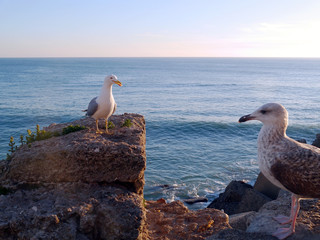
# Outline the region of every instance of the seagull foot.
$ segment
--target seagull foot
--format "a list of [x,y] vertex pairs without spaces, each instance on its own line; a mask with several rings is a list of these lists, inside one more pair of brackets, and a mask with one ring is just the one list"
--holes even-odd
[[97,129],[96,134],[102,134],[104,132],[99,130],[98,130]]
[[290,236],[293,232],[291,228],[280,228],[271,235],[275,237],[276,237],[281,240],[282,240]]
[[293,221],[292,220],[290,217],[289,217],[281,215],[280,215],[276,217],[273,217],[273,219],[277,221],[279,223],[283,225],[283,224],[287,224]]

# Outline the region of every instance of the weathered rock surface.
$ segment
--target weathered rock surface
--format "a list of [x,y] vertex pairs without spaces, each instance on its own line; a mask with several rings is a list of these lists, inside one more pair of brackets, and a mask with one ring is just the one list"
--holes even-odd
[[181,201],[175,201],[167,204],[163,198],[157,201],[146,201],[147,217],[149,239],[170,240],[175,240],[179,239],[184,240],[198,240],[203,239],[219,231],[230,228],[228,221],[228,215],[219,210],[213,209],[205,209],[194,211],[187,209]]
[[[58,124],[49,126],[45,131],[62,131],[62,128],[70,124],[86,126],[86,129],[77,132],[32,143],[31,147],[23,146],[15,152],[11,161],[5,161],[0,164],[0,185],[11,191],[6,195],[0,195],[0,239],[75,239],[79,240],[100,239],[146,239],[147,235],[145,211],[143,201],[144,172],[146,165],[145,142],[145,124],[143,116],[135,114],[126,114],[118,116],[112,116],[110,120],[115,124],[115,129],[109,130],[112,134],[95,134],[95,120],[87,118],[66,124]],[[131,119],[132,127],[121,127],[125,119]]]
[[262,233],[248,233],[244,231],[236,229],[225,229],[227,230],[223,230],[205,239],[208,240],[278,240],[278,239],[270,235],[269,235]]
[[266,203],[271,200],[271,199],[259,192],[254,190],[252,186],[241,181],[232,181],[226,188],[224,193],[221,193],[218,198],[213,201],[209,204],[208,208],[223,209],[226,213],[230,215],[244,212],[253,211],[258,211],[262,205]]
[[229,216],[229,223],[232,228],[245,231],[248,227],[253,217],[255,216],[256,212],[254,211],[249,211],[251,212],[246,212],[230,215]]
[[[247,233],[248,232],[262,233],[270,235],[278,228],[283,226],[276,222],[272,217],[279,215],[283,215],[290,216],[291,198],[291,194],[285,191],[281,191],[277,200],[266,203],[252,219],[247,229]],[[296,233],[289,237],[288,240],[307,239],[320,239],[320,200],[300,200],[301,208],[298,215],[296,226]]]
[[[13,183],[18,182],[35,183],[39,182],[44,183],[54,183],[73,182],[96,183],[96,182],[105,183],[123,184],[135,192],[141,194],[143,193],[144,179],[144,171],[146,167],[145,140],[145,124],[143,116],[135,114],[126,114],[119,116],[113,116],[109,119],[117,126],[114,129],[110,130],[111,134],[95,134],[95,121],[90,118],[86,118],[70,123],[52,125],[46,128],[46,131],[56,131],[61,132],[63,128],[71,124],[76,125],[86,126],[87,129],[75,132],[69,134],[32,143],[31,148],[25,145],[15,152],[12,161],[8,164],[6,172],[0,176],[0,181]],[[130,128],[126,127],[121,127],[125,119],[130,119],[133,124]]]
[[[278,240],[271,235],[278,227],[287,227],[290,225],[281,225],[274,220],[273,217],[279,215],[290,215],[291,194],[284,191],[280,191],[279,197],[275,200],[269,202],[262,206],[258,212],[250,212],[239,214],[229,216],[229,222],[232,228],[223,230],[207,238],[207,240],[231,240],[235,239],[244,240],[250,240],[254,239],[265,240]],[[301,200],[301,208],[297,219],[296,228],[296,232],[286,239],[290,240],[316,240],[320,239],[320,201],[316,200]]]
[[142,196],[125,190],[108,186],[101,186],[97,184],[73,183],[58,183],[35,188],[31,190],[20,189],[11,194],[0,196],[0,239],[58,239],[56,240],[73,239],[85,240],[94,239],[144,239],[145,230],[145,215]]

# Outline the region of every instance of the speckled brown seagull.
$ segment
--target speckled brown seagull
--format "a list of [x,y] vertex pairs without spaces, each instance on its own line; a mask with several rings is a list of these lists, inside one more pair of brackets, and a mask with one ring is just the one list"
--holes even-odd
[[275,103],[269,103],[262,106],[252,113],[244,116],[239,119],[239,123],[251,120],[256,120],[261,121],[263,125],[259,133],[258,140],[258,162],[261,172],[275,185],[292,193],[291,213],[290,217],[280,216],[273,218],[282,224],[287,224],[291,222],[290,228],[280,228],[272,234],[279,239],[284,239],[295,232],[295,224],[300,206],[299,200],[303,199],[314,198],[320,198],[320,149],[314,146],[297,142],[286,135],[286,131],[288,123],[288,112],[282,105]]
[[106,133],[108,133],[108,119],[115,111],[117,106],[112,93],[112,85],[115,84],[122,86],[122,84],[117,78],[114,74],[109,76],[105,77],[104,83],[101,89],[100,94],[98,97],[93,98],[90,102],[86,111],[86,115],[95,119],[96,123],[96,133],[101,133],[103,132],[99,130],[98,125],[98,121],[100,118],[104,118],[105,120]]

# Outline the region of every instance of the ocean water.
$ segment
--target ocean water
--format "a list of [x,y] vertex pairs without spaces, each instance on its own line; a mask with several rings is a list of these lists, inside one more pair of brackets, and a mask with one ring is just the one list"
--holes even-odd
[[[86,108],[89,101],[98,94],[106,75],[116,74],[124,87],[113,86],[113,93],[118,106],[116,114],[129,112],[145,115],[147,134],[147,168],[145,174],[146,183],[144,192],[146,200],[154,200],[162,197],[169,201],[205,196],[212,200],[222,191],[231,180],[244,180],[252,184],[258,175],[256,140],[261,124],[254,121],[242,124],[237,123],[240,117],[251,112],[264,103],[275,102],[283,104],[289,112],[289,126],[287,134],[294,139],[306,139],[310,144],[320,132],[320,113],[319,109],[320,91],[320,59],[229,58],[39,58],[21,59],[0,59],[0,159],[5,158],[9,148],[8,144],[11,135],[18,142],[20,134],[26,135],[26,129],[34,130],[37,123],[41,128],[52,123],[68,122],[83,117],[81,110]],[[206,207],[204,202],[189,207],[194,209]]]

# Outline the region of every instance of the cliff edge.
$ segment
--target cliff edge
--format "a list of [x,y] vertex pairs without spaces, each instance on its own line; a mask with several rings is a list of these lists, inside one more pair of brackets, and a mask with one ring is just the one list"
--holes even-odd
[[[95,134],[95,120],[87,118],[64,124],[53,124],[44,129],[48,132],[60,133],[69,125],[79,125],[86,128],[82,130],[23,145],[16,150],[10,161],[0,161],[0,183],[2,194],[0,198],[0,239],[77,239],[81,240],[92,239],[146,239],[146,217],[143,200],[144,173],[146,166],[145,137],[145,121],[142,115],[135,114],[114,115],[109,119],[115,124],[108,134]],[[126,126],[125,121],[131,123]]]

